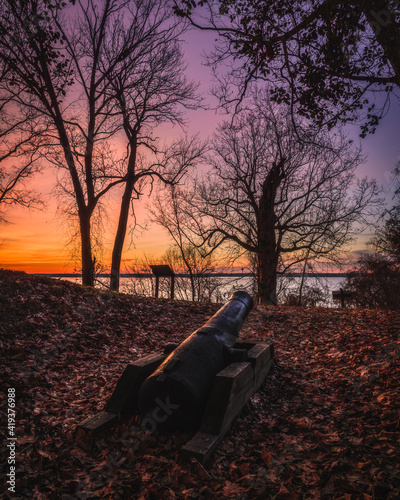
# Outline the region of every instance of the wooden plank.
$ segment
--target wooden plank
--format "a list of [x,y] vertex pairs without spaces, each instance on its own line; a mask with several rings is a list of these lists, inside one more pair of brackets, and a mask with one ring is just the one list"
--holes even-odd
[[230,428],[234,420],[239,416],[247,402],[256,391],[258,387],[265,379],[272,364],[272,359],[270,359],[253,378],[253,380],[248,380],[245,384],[241,384],[237,391],[232,391],[229,402],[225,410],[223,418],[220,426],[219,433],[225,434]]
[[252,364],[256,363],[257,365],[261,363],[261,364],[270,359],[273,358],[273,345],[264,343],[257,343],[249,350],[248,355],[249,359],[253,360]]
[[191,458],[195,458],[202,464],[208,461],[211,456],[220,443],[223,438],[223,435],[213,435],[202,432],[198,432],[182,449],[180,454],[180,458],[185,461],[187,461]]
[[77,426],[87,431],[99,431],[114,424],[117,420],[119,414],[133,414],[137,408],[137,394],[142,383],[162,362],[167,356],[159,353],[154,353],[139,359],[126,367],[118,382],[114,391],[105,407],[105,409],[96,415],[87,419]]
[[219,434],[223,425],[226,415],[226,411],[231,400],[238,391],[240,392],[242,388],[252,383],[253,377],[253,371],[250,362],[244,363],[233,363],[219,373],[216,376],[204,414],[200,430],[205,433],[210,434]]
[[224,378],[229,380],[230,382],[229,401],[232,401],[238,393],[242,391],[246,387],[253,382],[254,372],[252,366],[250,362],[239,362],[237,363],[233,363],[219,373],[217,376],[220,379]]
[[273,345],[263,343],[256,344],[249,352],[248,355],[249,360],[252,364],[254,371],[254,392],[256,392],[265,380],[271,367],[273,362],[273,358],[274,354]]
[[240,412],[248,400],[260,386],[264,381],[271,367],[273,358],[273,348],[270,344],[260,343],[253,346],[249,351],[249,362],[243,363],[233,363],[217,374],[204,415],[201,427],[201,431],[211,434],[219,434],[224,427],[229,427],[234,419]]
[[128,415],[135,413],[138,409],[137,402],[138,393],[141,385],[144,381],[167,357],[165,354],[155,353],[141,358],[130,364],[128,364],[117,383],[114,391],[105,407],[105,411],[116,414],[120,413]]
[[101,412],[94,416],[87,419],[78,425],[78,427],[83,429],[87,431],[98,431],[103,430],[108,427],[115,423],[117,419],[117,414],[111,413],[105,411],[101,411]]
[[257,344],[254,342],[235,342],[235,343],[233,346],[234,349],[247,349],[248,351]]
[[250,397],[256,392],[257,392],[263,383],[264,383],[267,376],[273,364],[274,360],[275,359],[271,358],[265,363],[257,373],[255,376],[253,389],[254,387],[253,393]]
[[[183,447],[181,456],[184,460],[193,457],[203,464],[209,459],[230,428],[234,420],[241,412],[251,395],[255,392],[253,389],[253,371],[250,363],[238,363],[235,365],[244,365],[240,371],[238,367],[230,371],[232,375],[237,372],[235,377],[231,379],[229,385],[229,374],[226,370],[224,375],[217,382],[211,398],[207,406],[200,431]],[[222,392],[231,384],[232,391],[227,393]],[[250,368],[251,378],[248,377]],[[269,363],[273,363],[271,359]]]
[[182,450],[182,458],[195,457],[202,465],[208,460],[230,428],[234,420],[241,412],[244,406],[264,381],[273,363],[273,346],[265,343],[258,343],[251,346],[249,350],[249,362],[233,363],[219,373],[216,377],[204,415],[200,430]]

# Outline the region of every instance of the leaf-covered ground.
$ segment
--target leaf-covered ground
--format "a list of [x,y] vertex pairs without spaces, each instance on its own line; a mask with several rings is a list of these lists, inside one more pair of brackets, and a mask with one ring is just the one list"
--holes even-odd
[[[179,450],[189,438],[189,434],[142,433],[139,416],[95,437],[76,430],[76,424],[102,410],[126,364],[140,356],[162,349],[165,344],[182,340],[217,310],[216,305],[138,299],[125,295],[97,291],[72,284],[0,270],[0,318],[2,442],[6,442],[7,387],[16,389],[17,493],[9,498],[67,499],[84,498],[119,499],[223,499],[400,499],[400,364],[399,351],[400,314],[396,312],[285,307],[262,308],[252,311],[242,330],[241,339],[256,339],[275,343],[276,362],[266,382],[250,401],[206,467],[197,462],[183,463],[179,460]],[[1,457],[2,471],[7,472],[6,453],[4,443]],[[6,479],[3,475],[2,487],[7,499]]]

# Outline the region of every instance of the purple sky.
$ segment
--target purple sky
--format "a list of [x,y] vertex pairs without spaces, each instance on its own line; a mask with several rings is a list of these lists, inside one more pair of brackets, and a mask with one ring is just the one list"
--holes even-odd
[[[358,176],[374,178],[383,186],[386,206],[392,206],[395,187],[393,171],[400,159],[400,102],[392,97],[390,109],[383,119],[374,135],[370,135],[363,139],[359,138],[360,130],[359,125],[346,125],[345,130],[356,143],[361,142],[363,151],[367,156],[367,162],[358,167]],[[208,102],[215,106],[217,100],[209,94],[213,82],[211,69],[204,65],[205,60],[204,53],[208,53],[212,49],[216,35],[212,33],[197,30],[193,30],[186,34],[184,48],[188,65],[188,76],[200,82],[200,88]],[[199,131],[203,139],[212,134],[217,124],[225,118],[221,113],[199,110],[199,111],[187,113],[190,120],[188,131],[192,133]],[[368,229],[360,239],[358,247],[363,247],[372,234]]]
[[[15,267],[15,262],[19,263],[18,267],[29,272],[60,271],[67,262],[66,236],[64,224],[56,216],[56,200],[52,194],[55,178],[55,174],[48,171],[43,175],[38,177],[35,182],[49,204],[43,211],[30,211],[13,209],[10,213],[10,224],[2,228],[2,239],[0,247],[0,267]],[[391,108],[379,126],[376,134],[362,140],[363,151],[368,155],[367,162],[359,167],[359,176],[375,177],[386,191],[386,201],[391,205],[395,186],[393,181],[392,172],[400,158],[400,103],[393,98]],[[185,36],[186,42],[184,48],[188,65],[188,76],[200,83],[200,89],[209,104],[216,106],[216,101],[209,93],[212,83],[211,69],[204,66],[203,53],[211,50],[214,44],[215,34],[199,31],[192,31]],[[170,244],[169,237],[159,228],[153,225],[148,230],[134,239],[135,247],[131,247],[128,240],[122,257],[128,261],[136,256],[140,256],[145,253],[157,256],[163,254]],[[212,135],[218,123],[224,119],[224,115],[211,111],[198,110],[187,113],[189,123],[187,131],[190,135],[199,132],[203,140]],[[174,130],[169,126],[163,126],[158,132],[162,142],[181,135],[182,131],[177,126]],[[111,223],[107,229],[106,242],[107,254],[115,232],[115,220],[111,216]],[[354,250],[364,250],[366,241],[371,237],[372,229],[360,236]],[[360,130],[356,125],[349,125],[347,129],[350,136],[357,141]],[[144,208],[148,200],[144,197],[137,206],[141,220],[145,215]]]
[[[346,125],[346,130],[351,138],[357,142],[361,140],[363,150],[368,156],[367,162],[359,167],[359,175],[373,177],[388,189],[393,182],[392,172],[400,158],[400,102],[393,98],[387,115],[382,120],[374,135],[370,135],[364,139],[359,138],[360,129],[358,125]],[[216,105],[216,99],[208,94],[212,85],[212,76],[210,67],[205,67],[203,53],[208,52],[212,49],[216,34],[195,30],[185,35],[186,41],[184,48],[188,65],[188,75],[195,80],[200,82],[200,88],[208,102],[212,105]],[[211,134],[216,125],[224,118],[222,114],[217,114],[213,111],[199,111],[187,113],[190,119],[189,132],[199,131],[204,138]]]

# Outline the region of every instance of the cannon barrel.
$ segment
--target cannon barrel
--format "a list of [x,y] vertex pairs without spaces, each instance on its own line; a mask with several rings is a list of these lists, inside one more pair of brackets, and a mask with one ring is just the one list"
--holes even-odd
[[253,306],[253,301],[250,295],[242,291],[234,293],[226,304],[200,328],[193,333],[174,350],[164,361],[142,384],[139,394],[139,406],[141,414],[146,417],[151,417],[160,425],[170,428],[188,429],[196,426],[200,422],[215,375],[229,364],[232,353],[232,347],[235,343],[243,323]]

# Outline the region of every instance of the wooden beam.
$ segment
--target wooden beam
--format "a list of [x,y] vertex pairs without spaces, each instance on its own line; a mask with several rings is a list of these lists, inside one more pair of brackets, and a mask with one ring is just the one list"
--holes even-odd
[[127,365],[124,371],[118,381],[114,391],[105,407],[105,411],[118,414],[119,413],[130,415],[134,414],[138,410],[137,401],[138,393],[141,385],[148,376],[157,369],[167,356],[159,353],[155,353],[139,359],[132,363]]
[[87,419],[78,425],[78,427],[83,429],[87,431],[91,431],[95,432],[103,430],[117,422],[117,414],[111,413],[105,411],[101,411],[101,412],[94,416]]
[[116,423],[119,414],[132,415],[138,411],[138,406],[137,402],[139,389],[144,380],[154,371],[155,371],[162,362],[167,357],[165,354],[155,353],[139,359],[127,365],[124,371],[119,379],[115,388],[103,411],[100,412],[94,416],[87,419],[77,426],[87,431],[99,431]]
[[252,345],[248,354],[249,361],[233,363],[217,374],[203,418],[200,431],[183,447],[181,455],[184,460],[194,456],[203,465],[210,457],[229,430],[233,422],[241,412],[244,406],[264,381],[273,363],[273,347],[267,344],[261,343]]
[[184,447],[181,452],[180,457],[183,461],[189,460],[194,457],[199,462],[202,464],[206,463],[220,443],[224,436],[218,435],[214,435],[202,432],[198,432]]

